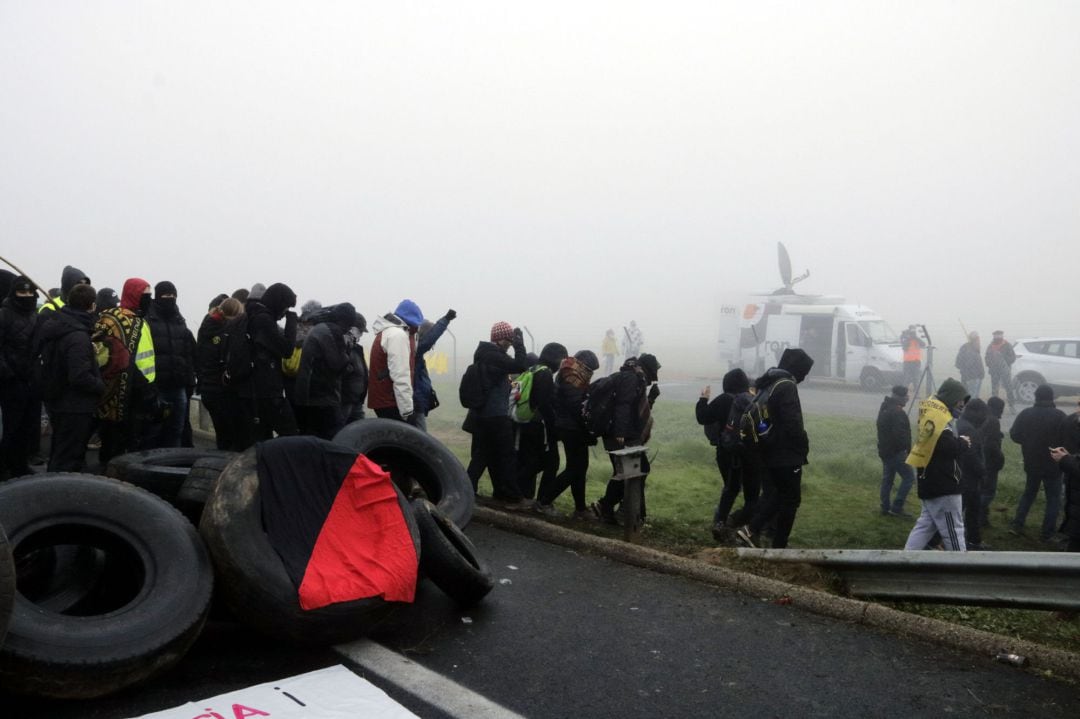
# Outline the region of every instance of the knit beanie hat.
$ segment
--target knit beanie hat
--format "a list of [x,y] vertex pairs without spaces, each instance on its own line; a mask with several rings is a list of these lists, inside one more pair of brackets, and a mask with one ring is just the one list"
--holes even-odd
[[937,398],[949,408],[953,408],[960,400],[968,400],[969,394],[964,386],[957,380],[950,377],[943,382],[936,393]]
[[96,301],[97,310],[100,311],[117,307],[120,303],[120,298],[114,289],[107,287],[98,289]]
[[649,383],[658,381],[658,371],[661,367],[656,357],[652,354],[644,353],[637,358],[638,364],[644,369],[646,379]]
[[413,301],[409,299],[404,299],[398,304],[393,313],[407,324],[410,328],[418,328],[424,319],[423,314],[417,304]]
[[587,349],[576,352],[574,357],[591,370],[594,371],[599,368],[599,361],[595,353],[590,350]]
[[491,329],[490,338],[490,342],[497,342],[501,340],[513,340],[513,329],[509,323],[504,321],[494,323]]
[[1042,384],[1037,387],[1034,393],[1034,399],[1037,401],[1053,401],[1054,397],[1054,393],[1052,387],[1046,384]]

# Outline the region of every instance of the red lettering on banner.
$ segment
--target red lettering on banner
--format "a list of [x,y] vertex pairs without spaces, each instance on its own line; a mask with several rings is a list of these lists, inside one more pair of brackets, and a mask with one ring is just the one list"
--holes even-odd
[[212,709],[208,708],[205,711],[209,713],[198,715],[192,719],[226,719],[223,716],[215,712]]
[[271,716],[269,713],[256,709],[233,703],[232,708],[234,715],[234,719],[245,719],[246,717],[259,716]]

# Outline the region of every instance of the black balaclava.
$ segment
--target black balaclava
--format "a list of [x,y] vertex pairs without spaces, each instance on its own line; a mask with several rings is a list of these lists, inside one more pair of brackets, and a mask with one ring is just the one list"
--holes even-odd
[[749,378],[744,370],[740,368],[735,368],[726,373],[723,377],[722,384],[723,392],[729,394],[739,394],[749,391],[750,383]]
[[26,313],[30,313],[36,310],[37,304],[37,297],[32,295],[28,297],[22,297],[16,296],[16,292],[20,291],[33,293],[34,289],[34,284],[28,277],[22,276],[17,276],[11,283],[8,295],[13,305],[20,311]]
[[798,383],[803,381],[806,377],[814,364],[814,360],[803,350],[799,348],[788,348],[783,351],[777,368],[788,371]]
[[559,343],[548,343],[542,349],[538,360],[554,372],[557,371],[560,364],[568,355],[568,351],[566,347]]
[[646,381],[651,384],[658,381],[658,372],[661,366],[657,359],[654,355],[647,353],[642,353],[637,359],[637,363],[644,371]]
[[[169,281],[161,281],[155,285],[154,304],[162,317],[174,317],[177,313],[177,291],[175,285]],[[163,295],[172,295],[167,297]]]
[[151,294],[143,292],[140,296],[139,307],[136,313],[139,316],[145,316],[152,305],[153,300]]

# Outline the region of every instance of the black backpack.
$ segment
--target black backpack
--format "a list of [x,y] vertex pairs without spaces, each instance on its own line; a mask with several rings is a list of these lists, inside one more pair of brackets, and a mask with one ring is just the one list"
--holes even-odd
[[752,396],[747,392],[741,392],[734,397],[727,421],[721,425],[718,439],[718,446],[723,450],[731,454],[742,454],[746,447],[741,435],[741,420],[752,401]]
[[741,417],[739,426],[742,443],[747,447],[759,447],[769,439],[772,426],[772,420],[769,414],[768,402],[774,389],[782,383],[794,383],[793,379],[784,378],[774,382],[756,394]]
[[246,382],[252,375],[254,371],[254,341],[249,329],[249,318],[247,314],[242,314],[228,320],[222,332],[224,374],[223,379],[224,384],[232,386]]
[[478,410],[482,408],[486,402],[486,395],[480,374],[480,368],[475,364],[470,364],[463,375],[459,387],[459,399],[462,406],[467,409]]
[[56,400],[62,396],[67,385],[67,374],[59,364],[56,350],[59,338],[55,338],[49,341],[42,343],[32,361],[32,373],[33,381],[39,389],[43,400]]
[[596,437],[604,436],[609,430],[614,418],[616,391],[615,375],[609,375],[591,383],[582,404],[582,417],[586,428],[589,433]]

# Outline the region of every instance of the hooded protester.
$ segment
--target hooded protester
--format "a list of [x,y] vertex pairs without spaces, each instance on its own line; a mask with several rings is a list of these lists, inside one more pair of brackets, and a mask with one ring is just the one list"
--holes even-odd
[[760,502],[751,522],[737,531],[736,536],[743,543],[752,547],[757,545],[760,531],[775,518],[775,528],[772,543],[772,548],[785,548],[801,502],[802,467],[808,463],[809,441],[804,425],[797,385],[804,380],[815,362],[803,349],[788,348],[783,351],[777,367],[770,369],[754,383],[758,394],[769,393],[765,401],[771,424],[768,434],[762,436],[759,450],[771,487]]
[[69,265],[64,267],[62,274],[58,297],[53,297],[42,305],[38,312],[49,312],[59,310],[67,302],[70,291],[78,284],[90,284],[91,280],[83,271]]
[[434,323],[424,319],[417,333],[417,344],[415,357],[414,388],[414,425],[426,432],[427,426],[426,419],[429,412],[437,407],[439,403],[428,372],[425,355],[434,348],[436,343],[446,330],[450,322],[456,318],[456,312],[451,308],[444,316]]
[[980,502],[981,511],[980,520],[980,529],[990,526],[989,515],[990,507],[996,495],[999,472],[1004,468],[1005,458],[1002,449],[1002,441],[1004,437],[1000,422],[1006,404],[1000,397],[992,397],[987,401],[988,415],[980,430],[980,441],[983,448],[986,471]]
[[982,542],[980,518],[982,514],[981,497],[985,482],[986,472],[985,448],[982,443],[982,428],[990,414],[988,407],[981,399],[976,398],[970,400],[965,406],[957,422],[957,430],[961,436],[968,436],[971,440],[970,449],[962,455],[960,460],[962,505],[964,514],[965,540],[966,549],[978,551],[990,549]]
[[41,397],[34,381],[33,364],[33,338],[38,319],[34,284],[28,277],[20,276],[11,278],[8,291],[0,304],[0,410],[4,423],[0,448],[0,479],[30,474],[29,458],[35,446],[35,436],[40,431]]
[[1053,389],[1044,383],[1036,388],[1034,405],[1023,409],[1015,419],[1010,430],[1010,438],[1021,446],[1026,482],[1010,527],[1011,532],[1019,535],[1023,533],[1026,517],[1042,486],[1045,490],[1045,512],[1039,538],[1044,542],[1049,542],[1057,526],[1057,517],[1061,507],[1062,488],[1060,467],[1049,455],[1048,448],[1064,445],[1066,415],[1055,406]]
[[695,409],[695,418],[700,425],[719,425],[721,435],[716,442],[716,462],[722,479],[723,487],[713,518],[712,535],[716,541],[728,540],[730,531],[727,525],[735,500],[742,490],[745,502],[738,514],[743,523],[752,516],[759,498],[761,465],[756,455],[734,448],[724,441],[723,432],[738,432],[738,420],[752,401],[749,378],[741,368],[736,368],[725,374],[722,380],[722,393],[710,401],[711,386],[704,387]]
[[[501,320],[492,326],[488,341],[480,341],[472,357],[483,396],[483,403],[478,408],[470,408],[465,421],[465,427],[472,432],[475,445],[474,461],[486,466],[493,488],[493,499],[506,509],[516,511],[532,509],[533,501],[523,498],[516,477],[513,421],[508,414],[508,400],[511,387],[509,377],[522,372],[529,367],[521,330]],[[470,474],[475,489],[479,476]],[[515,356],[508,356],[507,351],[512,345]]]
[[588,432],[581,412],[581,408],[594,372],[599,369],[599,360],[592,350],[581,350],[572,357],[565,358],[560,364],[555,382],[554,412],[556,437],[562,442],[565,456],[565,467],[563,472],[551,478],[546,474],[542,477],[537,496],[539,508],[552,507],[554,501],[569,487],[575,505],[574,518],[583,520],[595,518],[586,501],[586,481],[589,462],[589,446],[596,443]]
[[202,405],[207,409],[213,423],[217,448],[223,450],[237,450],[237,431],[235,424],[238,411],[235,407],[235,395],[224,385],[226,328],[229,321],[243,314],[245,306],[238,300],[222,294],[212,300],[207,314],[199,327],[196,345],[195,368],[197,387]]
[[349,362],[349,350],[345,338],[348,332],[356,324],[356,311],[352,304],[346,302],[331,307],[325,319],[311,329],[304,341],[294,393],[294,399],[302,418],[300,423],[305,432],[330,441],[344,424],[341,403],[342,378]]
[[1080,455],[1074,453],[1070,454],[1064,447],[1055,447],[1049,451],[1052,460],[1056,462],[1063,473],[1065,484],[1065,501],[1064,518],[1059,530],[1067,537],[1066,552],[1080,552]]
[[100,313],[94,326],[93,337],[103,347],[104,361],[101,365],[101,374],[105,384],[105,391],[98,406],[97,415],[100,420],[99,433],[101,439],[100,460],[103,467],[113,457],[139,448],[143,427],[157,412],[155,351],[152,336],[143,317],[151,302],[150,284],[142,278],[130,278],[124,283],[119,306]]
[[[602,438],[604,449],[608,451],[647,444],[653,424],[651,409],[660,392],[658,385],[658,372],[661,367],[655,355],[644,353],[639,357],[629,357],[613,377],[614,387],[614,397],[613,418],[610,426]],[[593,504],[593,511],[601,521],[611,524],[617,523],[616,515],[624,499],[624,481],[609,480],[604,496]],[[644,522],[646,514],[643,479],[641,486],[640,516],[636,518],[628,517],[624,519],[633,522]],[[646,476],[650,469],[648,458],[642,457],[641,470]],[[619,471],[614,457],[610,457],[614,474]]]
[[104,389],[91,332],[94,322],[93,310],[96,291],[88,285],[72,289],[67,303],[48,321],[44,323],[35,340],[35,354],[41,356],[41,389],[53,428],[48,468],[49,472],[81,472],[84,468],[88,442],[93,431],[94,417],[99,398]]
[[195,340],[177,306],[177,291],[173,282],[163,281],[156,284],[154,298],[146,316],[146,321],[150,329],[155,351],[157,396],[164,409],[164,419],[159,422],[147,423],[144,431],[142,447],[148,449],[180,446],[188,410],[189,399],[195,388]]
[[363,345],[360,344],[361,337],[367,330],[366,318],[357,312],[354,326],[347,333],[345,339],[349,354],[349,359],[342,380],[342,413],[346,424],[364,418],[366,397],[368,388],[368,368]]
[[934,396],[920,403],[915,442],[906,462],[916,468],[917,492],[922,504],[921,512],[905,543],[905,550],[921,550],[926,548],[936,535],[940,535],[944,548],[949,551],[966,551],[964,518],[963,514],[960,463],[971,449],[971,436],[959,434],[957,421],[969,397],[963,384],[951,377],[943,382]]
[[[909,400],[908,390],[905,385],[897,385],[892,388],[891,394],[883,399],[876,421],[878,455],[882,463],[882,477],[879,494],[881,515],[910,518],[904,511],[906,498],[915,480],[914,470],[905,462],[912,446],[911,426],[905,408]],[[894,500],[892,496],[892,487],[896,475],[900,476],[901,481]]]
[[16,278],[16,274],[4,269],[0,269],[0,298],[6,298],[9,294],[12,284]]
[[[297,296],[287,284],[273,283],[257,299],[250,297],[245,306],[247,336],[249,336],[252,362],[250,376],[236,383],[234,387],[238,400],[235,421],[239,434],[238,445],[246,448],[256,441],[271,439],[276,434],[280,436],[295,435],[297,431],[295,416],[284,394],[284,380],[281,363],[293,353],[298,321],[297,314],[290,309],[297,303]],[[282,319],[286,320],[284,330],[277,325]]]
[[[555,429],[555,373],[568,354],[564,344],[550,343],[543,347],[537,361],[527,371],[531,377],[527,404],[533,418],[525,422],[514,422],[517,433],[517,448],[516,467],[518,486],[524,498],[531,499],[536,495],[536,476],[539,471],[543,473],[542,479],[551,484],[558,469],[559,459]],[[557,513],[550,505],[544,507],[536,506],[537,510],[550,515]]]
[[376,334],[371,349],[368,406],[377,416],[412,423],[414,419],[414,385],[416,354],[416,333],[424,320],[422,312],[415,302],[406,298],[400,302],[394,311],[376,319],[372,328]]

